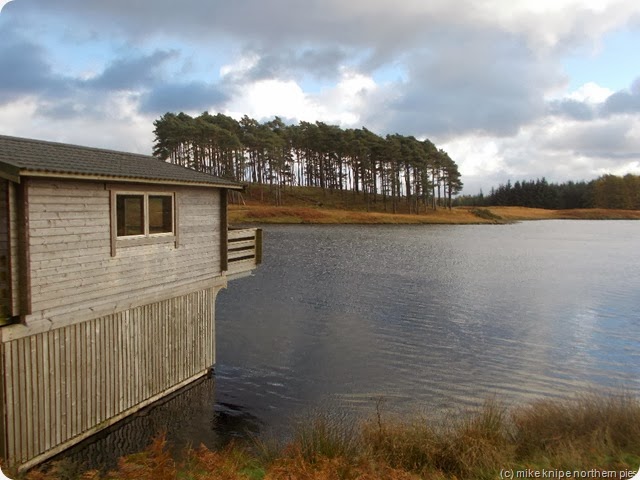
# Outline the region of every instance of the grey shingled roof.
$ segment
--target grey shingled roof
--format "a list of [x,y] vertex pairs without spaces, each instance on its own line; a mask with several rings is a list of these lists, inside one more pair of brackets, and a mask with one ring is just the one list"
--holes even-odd
[[89,176],[115,180],[152,182],[157,183],[201,184],[230,188],[243,188],[240,184],[166,162],[151,156],[45,141],[0,135],[0,173],[3,169],[8,174],[19,176],[45,175],[49,173],[53,176],[61,175],[80,178]]

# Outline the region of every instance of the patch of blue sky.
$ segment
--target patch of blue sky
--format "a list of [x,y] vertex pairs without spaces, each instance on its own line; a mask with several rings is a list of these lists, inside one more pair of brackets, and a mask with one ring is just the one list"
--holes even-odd
[[171,41],[156,40],[133,44],[98,38],[86,39],[82,42],[71,42],[52,35],[43,42],[46,46],[49,61],[54,72],[61,75],[84,79],[99,75],[115,61],[120,61],[140,57],[149,56],[158,51],[176,52],[164,64],[162,70],[164,75],[168,78],[179,78],[181,82],[197,81],[216,82],[219,78],[220,68],[229,61],[230,57],[219,50],[207,49],[202,46]]
[[296,79],[296,81],[300,87],[306,94],[310,94],[312,95],[321,93],[324,90],[335,85],[335,82],[331,81],[327,81],[326,79],[321,79],[315,76],[309,75],[305,75]]
[[179,40],[174,37],[168,37],[156,35],[147,47],[149,51],[161,50],[179,52],[173,64],[173,73],[179,75],[181,81],[194,81],[215,82],[219,80],[221,68],[232,62],[237,54],[237,45],[225,39],[217,39],[211,43],[205,42],[201,43],[191,42],[187,40]]
[[[384,65],[375,69],[371,72],[359,71],[360,62],[356,61],[352,61],[342,66],[357,73],[361,73],[364,75],[370,76],[377,85],[383,85],[403,83],[407,81],[408,75],[404,66],[397,64]],[[296,80],[305,93],[310,94],[318,94],[331,88],[335,87],[340,78],[331,78],[313,75],[301,75]]]
[[392,64],[384,65],[372,71],[372,77],[376,84],[380,85],[387,84],[393,84],[404,83],[408,81],[408,73],[403,65],[396,63]]
[[20,35],[24,41],[34,44],[46,52],[46,60],[53,73],[63,77],[77,78],[86,76],[92,72],[100,72],[113,56],[115,50],[123,47],[114,42],[113,38],[102,37],[90,29],[81,27],[78,22],[70,21],[70,19],[46,15],[36,15],[31,13],[21,19],[22,27]]
[[573,55],[564,60],[563,64],[565,71],[569,77],[568,91],[574,91],[588,82],[592,82],[615,91],[628,89],[634,80],[640,76],[640,65],[637,61],[638,51],[640,47],[640,28],[628,28],[611,32],[604,36],[600,44],[591,51],[583,51],[578,54]]
[[108,42],[100,41],[95,41],[85,42],[81,45],[73,45],[66,42],[57,42],[53,40],[46,43],[49,53],[48,57],[53,72],[62,76],[86,79],[100,74],[109,64],[113,58],[115,47]]

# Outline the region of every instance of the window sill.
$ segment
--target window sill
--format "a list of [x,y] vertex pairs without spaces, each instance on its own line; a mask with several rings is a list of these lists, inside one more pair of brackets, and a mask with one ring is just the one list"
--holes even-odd
[[116,239],[116,248],[150,245],[160,244],[175,243],[176,241],[176,236],[172,234],[162,235],[161,234],[147,237],[136,237],[128,238],[124,237]]

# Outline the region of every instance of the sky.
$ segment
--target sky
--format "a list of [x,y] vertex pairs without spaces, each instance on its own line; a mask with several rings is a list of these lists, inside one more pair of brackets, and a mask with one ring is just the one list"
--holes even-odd
[[0,134],[34,138],[150,154],[154,140],[153,121],[167,112],[222,113],[239,119],[244,115],[263,121],[279,116],[288,123],[321,121],[347,128],[365,127],[380,135],[396,133],[430,139],[459,165],[466,194],[474,194],[510,180],[545,178],[551,182],[590,180],[604,174],[640,173],[640,2],[634,0],[173,0],[0,0]]

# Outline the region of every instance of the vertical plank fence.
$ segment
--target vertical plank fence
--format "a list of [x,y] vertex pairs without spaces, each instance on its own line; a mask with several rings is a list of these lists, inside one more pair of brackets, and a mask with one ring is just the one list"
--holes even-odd
[[2,381],[5,388],[5,432],[4,453],[10,464],[26,466],[41,461],[43,456],[48,457],[124,417],[144,404],[150,403],[205,373],[213,366],[215,360],[214,335],[214,312],[215,292],[213,288],[127,310],[123,312],[9,341],[1,345],[0,362],[4,367]]

